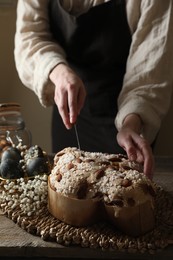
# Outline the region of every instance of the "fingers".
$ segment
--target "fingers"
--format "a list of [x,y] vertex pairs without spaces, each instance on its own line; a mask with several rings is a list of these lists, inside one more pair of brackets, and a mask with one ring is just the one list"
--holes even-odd
[[119,145],[123,147],[126,152],[129,159],[133,161],[136,161],[142,164],[143,164],[143,171],[145,175],[152,179],[154,170],[154,159],[151,147],[147,141],[144,138],[137,134],[133,132],[134,133],[128,134],[123,132],[119,134],[117,139],[119,143]]
[[77,108],[77,93],[76,89],[74,85],[69,85],[68,90],[68,104],[67,104],[69,111],[69,120],[71,125],[72,125],[76,122],[78,113]]
[[61,91],[56,94],[55,102],[57,105],[59,112],[60,115],[66,128],[69,129],[70,129],[77,120],[77,116],[79,115],[80,111],[83,106],[85,99],[86,94],[85,91],[84,87],[83,87],[78,90],[74,85],[70,85],[68,88],[68,91]]
[[69,86],[70,89],[68,93],[68,102],[69,112],[70,122],[72,125],[77,121],[77,117],[79,114],[82,107],[83,107],[86,94],[84,86],[77,88],[74,86]]
[[137,136],[135,139],[135,145],[137,148],[138,155],[137,157],[137,161],[141,163],[142,161],[143,165],[143,169],[144,173],[145,174],[151,179],[152,179],[154,168],[154,159],[151,147],[147,141],[142,137],[141,136]]
[[71,128],[70,118],[69,115],[68,102],[68,98],[67,93],[62,91],[58,94],[56,94],[55,98],[55,102],[58,108],[59,113],[61,117],[66,128],[69,129]]
[[58,97],[57,96],[58,101],[55,100],[56,103],[59,111],[59,113],[62,119],[64,124],[67,129],[70,129],[75,122],[76,122],[77,118],[77,100],[75,94],[72,92],[64,92],[66,93],[61,92]]
[[141,152],[143,156],[144,160],[144,164],[143,162],[144,168],[144,173],[151,179],[153,178],[154,166],[154,159],[151,147],[150,146],[146,141],[147,140],[142,140],[141,143],[140,148],[141,146]]
[[77,103],[77,111],[78,115],[79,115],[82,108],[84,104],[86,96],[86,91],[84,86],[80,88],[79,91]]
[[77,117],[84,103],[85,98],[86,94],[85,92],[85,88],[82,81],[81,80],[69,67],[63,64],[60,64],[55,68],[50,76],[51,79],[55,86],[55,90],[54,99],[59,111],[59,113],[62,119],[64,124],[67,129],[70,129],[77,120]]

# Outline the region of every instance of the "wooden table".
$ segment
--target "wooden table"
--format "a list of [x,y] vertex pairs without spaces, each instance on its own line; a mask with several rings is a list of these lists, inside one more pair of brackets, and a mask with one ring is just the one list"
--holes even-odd
[[[29,257],[35,259],[76,259],[95,259],[99,260],[104,259],[134,259],[132,260],[139,259],[137,260],[151,259],[164,260],[173,259],[173,246],[170,246],[163,250],[152,255],[148,253],[143,254],[137,253],[128,254],[128,253],[113,251],[103,251],[100,249],[95,249],[76,247],[65,247],[56,243],[43,241],[40,237],[34,236],[30,234],[23,230],[11,220],[6,217],[0,211],[0,259],[26,259]],[[173,194],[173,157],[157,157],[156,160],[156,168],[154,178],[154,180],[166,190]]]

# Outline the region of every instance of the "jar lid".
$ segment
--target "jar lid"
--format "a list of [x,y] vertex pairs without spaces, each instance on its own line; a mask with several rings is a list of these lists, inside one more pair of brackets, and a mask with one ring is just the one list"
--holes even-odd
[[10,110],[16,111],[20,111],[21,109],[21,107],[19,103],[11,102],[7,103],[0,103],[0,112],[5,111],[12,111]]

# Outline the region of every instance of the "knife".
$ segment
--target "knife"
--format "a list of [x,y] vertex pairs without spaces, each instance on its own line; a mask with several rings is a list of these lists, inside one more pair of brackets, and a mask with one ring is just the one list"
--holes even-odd
[[74,125],[75,132],[77,143],[78,149],[81,150],[80,141],[79,142],[79,137],[77,129],[76,122]]

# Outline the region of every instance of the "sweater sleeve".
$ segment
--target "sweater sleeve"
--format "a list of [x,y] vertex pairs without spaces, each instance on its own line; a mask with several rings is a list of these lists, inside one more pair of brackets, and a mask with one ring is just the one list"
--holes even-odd
[[151,1],[147,0],[142,0],[141,3],[139,12],[140,16],[137,23],[134,27],[134,31],[132,31],[132,42],[127,63],[126,72],[124,79],[123,87],[118,100],[118,113],[116,117],[115,122],[117,129],[120,130],[124,119],[129,113],[136,113],[141,117],[143,124],[143,130],[142,134],[151,144],[154,140],[159,130],[163,118],[167,112],[170,106],[173,80],[173,4],[172,0],[163,1],[161,0],[155,0]]
[[35,92],[39,99],[40,103],[44,106],[51,106],[54,102],[54,86],[49,79],[49,75],[51,71],[57,64],[62,62],[66,63],[65,53],[63,49],[53,40],[51,32],[49,27],[48,6],[49,0],[19,0],[17,7],[17,19],[16,24],[15,43],[14,54],[16,66],[17,71],[20,79],[24,85]]

